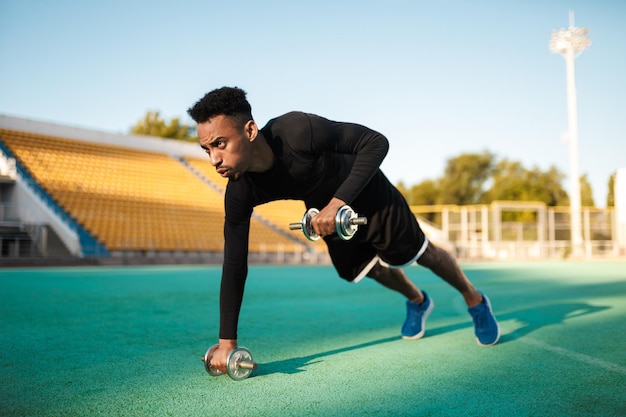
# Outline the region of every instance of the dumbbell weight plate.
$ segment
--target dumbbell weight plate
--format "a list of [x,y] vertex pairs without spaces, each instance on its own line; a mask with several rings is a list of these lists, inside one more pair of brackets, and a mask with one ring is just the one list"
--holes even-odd
[[239,366],[242,361],[252,363],[253,359],[251,354],[249,350],[243,347],[240,347],[231,351],[227,359],[227,364],[226,369],[229,376],[234,380],[240,380],[244,379],[248,377],[252,371],[252,369],[246,368]]
[[223,374],[224,373],[214,367],[210,364],[211,359],[215,351],[219,348],[219,347],[218,343],[209,348],[205,354],[204,357],[201,358],[204,363],[206,371],[211,375],[214,376],[218,376]]
[[359,227],[355,224],[351,222],[359,216],[348,205],[344,205],[338,209],[335,219],[337,233],[341,239],[346,240],[350,240],[356,232]]
[[311,222],[313,217],[319,214],[319,210],[314,208],[309,208],[306,212],[303,217],[302,222],[302,231],[306,238],[312,241],[317,241],[320,237],[314,230]]

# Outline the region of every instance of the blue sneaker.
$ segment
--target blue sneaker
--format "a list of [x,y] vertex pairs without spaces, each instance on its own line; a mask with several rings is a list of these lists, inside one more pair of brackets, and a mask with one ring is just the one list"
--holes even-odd
[[425,324],[426,320],[434,308],[434,303],[431,298],[429,298],[425,292],[422,292],[425,300],[421,303],[417,303],[410,301],[406,301],[407,309],[407,317],[402,327],[401,335],[403,339],[414,340],[423,337],[425,330]]
[[492,310],[490,302],[486,295],[482,294],[483,299],[481,303],[476,306],[467,309],[472,316],[474,324],[477,343],[482,346],[488,346],[495,345],[498,341],[500,337],[500,329]]

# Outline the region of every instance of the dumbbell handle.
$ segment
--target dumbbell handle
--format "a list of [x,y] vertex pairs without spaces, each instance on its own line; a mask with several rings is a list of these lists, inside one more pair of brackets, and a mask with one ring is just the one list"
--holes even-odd
[[302,230],[303,226],[301,222],[297,222],[299,223],[290,223],[289,225],[289,229],[292,230]]
[[[244,360],[240,360],[237,364],[238,367],[245,369],[257,370],[258,369],[258,365],[256,362]],[[204,357],[201,357],[201,361],[205,362],[210,364],[210,356],[208,359],[206,356],[202,356]]]
[[[367,218],[365,217],[357,217],[349,220],[350,225],[366,225],[367,223]],[[292,230],[302,230],[303,226],[301,221],[297,223],[290,223],[289,225],[289,229]]]
[[244,360],[242,360],[237,363],[238,367],[245,369],[256,370],[258,369],[258,365],[256,362]]

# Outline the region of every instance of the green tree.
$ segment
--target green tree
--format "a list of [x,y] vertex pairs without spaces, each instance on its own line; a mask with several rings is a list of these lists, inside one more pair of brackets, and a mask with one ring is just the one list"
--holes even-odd
[[569,200],[567,193],[563,187],[562,183],[565,176],[559,169],[552,165],[547,171],[542,171],[537,168],[531,170],[527,180],[529,192],[523,196],[522,201],[541,201],[545,203],[549,206],[565,205]]
[[[398,184],[400,190],[411,205],[455,204],[462,205],[482,203],[488,204],[496,200],[523,201],[540,201],[549,206],[565,205],[569,204],[569,198],[562,185],[565,175],[553,166],[544,171],[536,167],[529,169],[525,168],[521,162],[505,159],[497,160],[492,153],[486,152],[462,154],[448,160],[444,174],[441,178],[423,181],[409,188],[403,183]],[[594,205],[590,186],[585,174],[581,179],[581,191],[584,203]],[[533,211],[527,213],[510,213],[510,219],[522,221],[534,217]]]
[[160,112],[156,111],[147,111],[146,115],[140,120],[130,129],[130,133],[140,135],[145,135],[189,141],[194,141],[196,140],[193,134],[193,128],[180,122],[179,118],[173,118],[168,122],[160,116]]
[[497,163],[492,172],[492,182],[491,186],[485,193],[483,197],[483,203],[489,203],[496,200],[519,200],[523,198],[524,190],[524,184],[526,172],[521,163],[504,159]]
[[615,205],[614,190],[615,183],[615,179],[617,174],[615,171],[610,177],[608,183],[608,190],[606,206],[609,207],[614,207]]
[[499,162],[494,169],[491,188],[486,192],[484,202],[488,203],[497,200],[522,201],[540,201],[549,206],[553,206],[566,204],[568,200],[567,195],[561,184],[564,176],[556,167],[552,166],[545,172],[536,167],[530,170],[526,169],[520,162],[504,159]]
[[472,204],[477,204],[483,200],[484,188],[487,180],[491,177],[494,163],[494,156],[490,153],[486,151],[480,153],[467,153],[448,159],[443,177],[439,182],[437,203],[442,204],[457,204],[461,205]]
[[396,187],[398,190],[405,198],[409,204],[412,204],[409,197],[409,191],[403,181],[401,181],[396,184]]
[[433,205],[437,203],[440,192],[438,181],[428,179],[412,187],[409,192],[409,203],[412,205]]
[[582,206],[595,207],[595,203],[593,197],[593,193],[591,185],[588,179],[587,174],[583,174],[580,178],[581,203]]

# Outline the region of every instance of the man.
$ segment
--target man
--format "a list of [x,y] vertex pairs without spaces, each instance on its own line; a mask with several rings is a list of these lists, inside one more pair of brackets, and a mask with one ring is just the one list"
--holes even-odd
[[[311,221],[314,231],[324,239],[333,263],[339,275],[348,281],[357,282],[365,276],[372,278],[387,288],[397,291],[406,298],[407,317],[401,331],[404,339],[420,339],[424,334],[426,320],[434,306],[433,300],[410,281],[401,268],[415,262],[430,269],[462,294],[474,321],[477,342],[482,345],[492,345],[498,342],[500,331],[488,299],[472,285],[452,256],[427,240],[401,194],[387,179],[379,168],[388,150],[388,141],[383,135],[361,125],[331,121],[315,115],[298,112],[292,112],[271,120],[260,130],[255,122],[245,92],[238,88],[224,87],[209,92],[187,111],[196,123],[200,145],[207,153],[213,166],[220,175],[229,179],[225,194],[224,257],[220,294],[220,317],[219,348],[214,354],[210,364],[224,372],[227,354],[237,346],[237,327],[247,273],[248,240],[251,214],[254,207],[273,200],[286,199],[303,200],[307,208],[315,207],[321,210]],[[349,204],[359,215],[368,218],[368,225],[360,227],[351,240],[342,240],[335,232],[335,216],[339,208]]]

